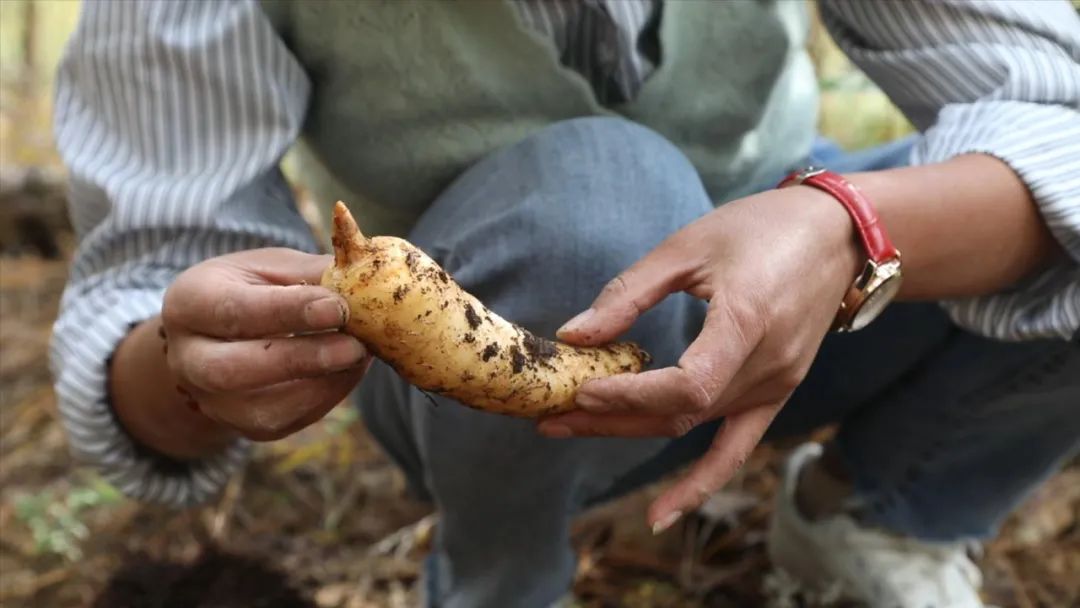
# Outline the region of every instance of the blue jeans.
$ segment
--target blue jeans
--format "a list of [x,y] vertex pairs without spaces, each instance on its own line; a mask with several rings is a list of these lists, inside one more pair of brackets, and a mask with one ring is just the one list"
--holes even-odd
[[[772,438],[802,433],[831,422],[841,423],[836,445],[854,480],[865,521],[902,533],[935,540],[989,535],[1012,507],[1077,448],[1080,431],[1080,344],[1048,341],[1000,344],[954,327],[935,304],[895,304],[864,332],[828,336],[808,376],[771,428]],[[561,323],[589,305],[604,284],[677,229],[713,209],[713,202],[688,160],[670,142],[642,127],[619,119],[589,118],[558,123],[479,162],[444,191],[409,236],[498,314],[549,337]],[[703,453],[719,422],[702,425],[681,439],[582,438],[556,441],[538,436],[532,422],[482,413],[443,398],[430,399],[401,380],[386,366],[377,362],[361,386],[360,401],[365,423],[420,493],[434,501],[441,514],[429,572],[429,604],[454,608],[546,606],[566,592],[576,563],[567,538],[572,517],[584,507],[646,483]],[[657,366],[672,365],[696,334],[704,315],[703,303],[681,293],[672,296],[643,316],[627,336],[652,352]],[[826,162],[845,171],[903,163],[907,156],[904,143],[863,155],[857,167],[825,147],[814,151]]]

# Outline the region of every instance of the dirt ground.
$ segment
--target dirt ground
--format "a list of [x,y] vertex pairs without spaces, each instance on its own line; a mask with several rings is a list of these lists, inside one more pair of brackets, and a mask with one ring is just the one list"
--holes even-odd
[[[323,422],[289,440],[260,447],[251,463],[213,504],[181,513],[126,501],[92,472],[75,467],[68,455],[46,364],[47,339],[66,271],[66,262],[23,255],[0,259],[0,606],[7,608],[191,608],[392,607],[413,605],[421,560],[437,523],[427,506],[408,500],[401,477],[377,450],[351,407],[341,407]],[[655,486],[584,515],[573,535],[582,560],[573,589],[580,607],[677,607],[824,606],[776,583],[763,550],[763,536],[784,446],[760,448],[738,479],[711,506],[663,535],[653,538],[643,524],[643,510]],[[1018,513],[982,556],[987,599],[998,606],[1022,608],[1080,606],[1080,467],[1074,464],[1052,479]]]

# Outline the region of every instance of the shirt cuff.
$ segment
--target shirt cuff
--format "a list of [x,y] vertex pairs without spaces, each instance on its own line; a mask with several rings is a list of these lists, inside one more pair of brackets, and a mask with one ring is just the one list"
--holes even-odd
[[925,164],[944,161],[961,154],[982,153],[991,155],[1006,163],[1025,183],[1051,232],[1068,254],[1069,259],[1002,292],[984,296],[946,301],[942,304],[958,325],[990,338],[1013,341],[1046,338],[1069,340],[1080,328],[1080,175],[1074,170],[1080,162],[1080,113],[1071,107],[1012,101],[989,101],[945,106],[935,124],[912,150],[911,164]]
[[68,306],[55,324],[51,350],[51,357],[59,409],[74,458],[97,468],[105,479],[130,498],[178,507],[186,507],[205,502],[218,493],[232,474],[244,464],[250,447],[249,442],[240,440],[220,454],[200,461],[182,462],[159,455],[138,444],[121,426],[108,400],[107,385],[109,361],[120,342],[134,325],[160,313],[163,289],[117,289],[102,293],[65,294],[65,298],[79,298],[79,303]]

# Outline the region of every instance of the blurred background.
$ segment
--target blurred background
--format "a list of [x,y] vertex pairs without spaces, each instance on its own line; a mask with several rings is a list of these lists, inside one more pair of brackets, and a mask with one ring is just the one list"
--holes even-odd
[[[418,569],[435,522],[428,508],[407,499],[401,478],[373,446],[353,408],[340,407],[324,421],[286,441],[260,446],[251,463],[214,504],[180,513],[129,502],[93,472],[76,467],[68,455],[47,367],[48,337],[74,243],[64,206],[64,172],[53,147],[50,123],[53,72],[78,17],[78,0],[0,0],[0,601],[1,608],[267,607],[272,608],[412,606]],[[831,606],[830,598],[812,597],[772,574],[763,549],[763,532],[785,445],[761,447],[736,481],[701,510],[665,534],[654,538],[643,524],[644,509],[656,486],[586,514],[575,528],[574,541],[582,557],[575,585],[578,606],[674,607]],[[989,602],[1007,608],[1080,606],[1080,468],[1075,463],[1045,484],[1016,514],[981,559]],[[889,140],[911,132],[907,122],[860,72],[854,70],[816,25],[812,48],[823,90],[820,129],[850,150]],[[286,170],[302,192],[302,183],[287,158]]]

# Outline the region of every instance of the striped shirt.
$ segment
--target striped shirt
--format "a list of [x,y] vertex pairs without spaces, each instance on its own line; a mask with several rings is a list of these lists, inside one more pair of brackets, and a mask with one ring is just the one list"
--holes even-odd
[[[131,497],[180,505],[195,504],[214,494],[245,457],[244,441],[216,457],[184,465],[164,460],[137,446],[119,426],[106,397],[107,360],[132,325],[159,313],[164,290],[181,270],[205,259],[239,250],[274,245],[314,251],[317,245],[297,213],[277,163],[299,134],[311,88],[310,77],[278,36],[255,0],[168,2],[157,0],[87,1],[58,73],[55,136],[70,173],[72,218],[80,240],[55,328],[51,357],[60,409],[75,456],[98,466],[106,478]],[[923,134],[910,159],[916,164],[937,162],[968,152],[990,153],[1010,165],[1027,185],[1051,231],[1071,259],[1003,293],[945,304],[958,325],[998,339],[1068,338],[1080,329],[1080,20],[1067,1],[941,0],[894,2],[820,0],[823,23],[848,56],[880,86]],[[550,38],[564,64],[585,76],[602,100],[610,104],[632,98],[658,61],[653,41],[663,5],[658,0],[520,0],[522,21]]]

